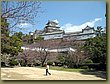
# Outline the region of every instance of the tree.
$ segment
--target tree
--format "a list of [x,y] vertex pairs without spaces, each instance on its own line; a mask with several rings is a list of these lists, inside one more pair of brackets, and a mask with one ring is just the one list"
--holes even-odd
[[7,53],[8,49],[9,41],[10,43],[10,38],[8,29],[9,23],[7,23],[7,19],[5,18],[1,18],[1,48],[2,50],[1,51],[2,55],[5,51]]
[[14,27],[18,28],[17,27],[16,25],[22,23],[31,23],[32,24],[33,23],[33,19],[37,16],[39,12],[43,12],[41,11],[40,10],[41,6],[40,8],[41,2],[37,1],[36,2],[30,1],[2,1],[1,3],[2,7],[2,11],[1,18],[5,18],[8,19],[9,23],[10,21],[10,27],[8,28],[16,28]]
[[22,51],[21,48],[22,44],[22,40],[15,35],[10,36],[9,33],[10,35],[9,28],[8,30],[9,23],[8,23],[6,18],[1,18],[1,52],[2,56],[1,54],[1,60],[6,64],[4,65],[8,65],[9,64],[11,59],[16,55],[18,55],[18,53]]
[[[35,61],[39,61],[42,67],[47,60],[49,55],[49,53],[45,47],[44,44],[45,46],[45,42],[40,42],[39,44],[38,42],[37,48],[36,46],[35,48],[36,44],[32,44],[28,46],[29,50],[22,50],[24,51],[20,54],[19,55],[18,57],[22,60],[23,60],[25,64],[28,64],[29,62],[32,63]],[[34,46],[34,47],[33,48],[33,46]]]
[[[58,49],[55,47],[59,46],[56,44],[59,44],[59,41],[58,40],[52,41],[54,40],[41,40],[39,41],[38,41],[35,43],[29,45],[25,45],[25,47],[30,49],[30,51],[32,51],[29,55],[28,57],[33,57],[32,54],[35,53],[35,58],[34,56],[33,61],[36,57],[36,61],[37,59],[41,64],[41,66],[43,66],[45,62],[50,61],[56,60],[55,59],[55,58],[57,54],[52,52],[52,53],[47,50],[53,48],[54,48]],[[23,52],[24,54],[25,49]],[[27,52],[28,54],[28,51]]]
[[86,61],[88,58],[89,60],[89,55],[87,53],[77,41],[73,41],[73,42],[74,43],[70,42],[72,44],[68,44],[68,46],[71,45],[71,49],[72,48],[76,51],[69,50],[66,52],[61,53],[63,54],[59,54],[62,56],[58,56],[58,58],[60,61],[61,62],[62,62],[69,67],[71,68],[75,67],[73,68],[78,68],[79,66],[80,65]]
[[66,53],[58,53],[58,54],[57,58],[60,63],[66,64],[66,55],[67,57]]
[[84,47],[85,47],[86,51],[88,51],[89,54],[93,62],[96,63],[106,64],[107,61],[106,60],[107,55],[106,57],[107,53],[106,50],[107,52],[106,48],[107,50],[107,43],[106,34],[102,34],[102,36],[97,36],[93,38],[87,39],[87,40]]
[[79,46],[77,47],[75,52],[70,51],[69,50],[67,59],[68,65],[68,67],[72,67],[76,68],[80,67],[78,66],[82,64],[88,59],[89,59],[89,55],[86,53],[88,52],[86,52]]
[[40,41],[39,44],[38,48],[37,46],[38,50],[38,51],[35,52],[38,53],[39,53],[39,59],[41,63],[41,65],[42,67],[47,60],[49,52],[48,51],[45,45],[48,45],[44,42],[46,41]]
[[1,30],[2,36],[7,37],[9,36],[9,29],[8,26],[9,28],[9,23],[8,23],[6,18],[1,18]]
[[10,53],[13,55],[18,55],[19,52],[22,52],[21,46],[23,45],[22,39],[21,39],[15,35],[13,35],[10,37],[11,43],[10,41],[10,45],[12,49]]
[[60,61],[60,63],[62,63],[66,65],[71,68],[76,67],[74,68],[78,68],[79,65],[83,63],[83,62],[89,58],[89,56],[88,55],[82,47],[83,46],[82,43],[83,45],[85,41],[78,41],[74,38],[75,39],[66,39],[68,40],[64,39],[59,43],[59,46],[57,47],[62,49],[63,48],[71,48],[75,50],[76,51],[71,50],[71,49],[67,51],[61,52],[59,53],[57,57],[58,61]]
[[102,29],[104,29],[100,26],[98,26],[96,30],[95,29],[97,36],[101,36],[103,32]]
[[19,54],[17,53],[22,51],[21,48],[22,44],[23,46],[22,42],[23,41],[16,36],[11,36],[5,39],[9,39],[7,41],[2,39],[2,47],[1,45],[2,49],[1,52],[3,55],[5,53],[13,55],[11,56],[17,55]]
[[23,50],[23,52],[22,53],[18,53],[20,54],[16,57],[21,66],[26,66],[28,64],[29,60],[29,59],[32,55],[32,52],[28,50]]
[[[25,45],[26,48],[28,48],[32,51],[28,57],[34,57],[30,55],[34,53],[36,53],[35,55],[36,57],[34,59],[36,58],[41,64],[43,66],[45,62],[58,62],[66,64],[70,67],[74,66],[72,64],[73,64],[73,61],[75,66],[75,62],[76,64],[77,65],[81,63],[82,63],[83,60],[87,57],[86,54],[80,51],[81,49],[75,53],[73,52],[68,52],[70,51],[66,52],[56,52],[57,49],[68,48],[70,47],[74,49],[75,47],[75,49],[79,49],[80,48],[74,45],[77,45],[77,42],[73,40],[74,41],[70,40],[57,39],[53,40],[42,40],[38,41],[35,43],[29,45]],[[71,58],[72,60],[71,64],[72,62],[71,66],[70,64],[69,66]],[[72,56],[74,56],[74,60],[73,58]],[[76,55],[76,59],[75,57]],[[81,56],[82,55],[84,56]]]
[[17,25],[23,23],[34,23],[32,22],[34,18],[34,16],[35,18],[40,11],[39,8],[40,10],[40,5],[41,3],[37,1],[38,2],[24,1],[2,1],[1,3],[2,7],[1,20],[1,51],[2,55],[1,59],[5,57],[4,55],[6,54],[12,57],[13,57],[17,56],[19,52],[22,52],[21,46],[23,45],[22,39],[22,35],[23,35],[20,31],[19,33],[17,32],[12,35],[9,34],[11,33],[10,30],[11,32],[13,28],[17,28]]
[[21,32],[16,32],[15,31],[14,36],[16,36],[20,39],[22,40],[24,36],[25,35]]
[[[19,38],[15,37],[10,37],[8,42],[6,43],[2,43],[2,47],[1,45],[2,49],[1,50],[2,56],[1,54],[1,59],[5,64],[6,66],[10,64],[8,63],[11,63],[12,60],[15,59],[19,52],[22,52],[21,45],[22,47],[22,42]],[[5,61],[2,60],[6,59],[5,60]],[[2,42],[3,42],[3,41],[2,40]]]

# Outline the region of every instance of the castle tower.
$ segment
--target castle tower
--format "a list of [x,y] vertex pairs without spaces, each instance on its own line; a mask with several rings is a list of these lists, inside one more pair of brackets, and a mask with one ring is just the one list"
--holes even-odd
[[58,21],[56,20],[50,20],[52,21],[49,20],[44,29],[45,33],[48,33],[61,31],[59,25]]

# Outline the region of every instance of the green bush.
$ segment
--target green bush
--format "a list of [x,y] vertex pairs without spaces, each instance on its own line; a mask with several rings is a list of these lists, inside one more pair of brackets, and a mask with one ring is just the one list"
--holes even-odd
[[18,63],[15,59],[10,60],[10,64],[9,62],[10,66],[14,66],[19,64]]
[[92,63],[94,62],[90,59],[89,59],[84,62],[86,63]]
[[40,66],[40,63],[35,63],[34,66]]
[[54,63],[52,62],[47,62],[48,65],[52,65]]
[[84,69],[89,69],[89,67],[87,66],[82,66],[79,68]]
[[28,67],[31,67],[31,64],[27,64]]
[[27,64],[23,61],[25,60],[20,60],[21,67],[22,66],[26,66]]

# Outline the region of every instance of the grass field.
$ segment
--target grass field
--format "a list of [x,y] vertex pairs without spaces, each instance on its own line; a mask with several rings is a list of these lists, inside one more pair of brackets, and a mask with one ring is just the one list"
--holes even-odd
[[78,72],[85,71],[85,69],[77,69],[73,68],[72,70],[72,68],[68,68],[58,67],[54,66],[56,67],[51,66],[50,69],[53,70],[63,71],[74,72]]
[[61,67],[50,67],[50,68],[49,72],[53,75],[50,75],[46,76],[45,73],[45,67],[15,67],[13,68],[1,68],[1,80],[106,80],[106,74],[104,72],[98,71],[90,71],[79,69],[69,69]]

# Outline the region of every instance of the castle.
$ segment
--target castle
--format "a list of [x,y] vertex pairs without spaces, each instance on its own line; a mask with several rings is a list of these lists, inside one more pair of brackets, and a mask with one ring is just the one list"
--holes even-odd
[[59,24],[57,20],[50,20],[52,21],[49,20],[47,24],[45,26],[44,30],[37,30],[33,33],[30,35],[33,35],[33,39],[36,39],[38,35],[39,36],[40,36],[44,38],[44,40],[55,39],[63,38],[64,39],[69,39],[84,40],[90,38],[92,38],[96,36],[96,34],[94,28],[87,25],[86,27],[81,30],[83,31],[69,33],[65,33],[65,31],[60,29],[60,28]]
[[[87,25],[86,27],[82,29],[82,31],[77,32],[65,33],[65,31],[60,29],[60,27],[58,21],[54,20],[50,21],[50,19],[46,25],[45,24],[44,30],[37,30],[34,32],[30,32],[30,34],[33,40],[34,39],[35,39],[40,36],[44,38],[44,41],[42,41],[46,44],[44,45],[46,49],[47,48],[49,52],[64,52],[69,50],[70,51],[75,51],[75,48],[71,47],[70,42],[74,41],[72,40],[78,41],[76,42],[80,45],[83,45],[85,41],[85,39],[92,38],[96,36],[96,33],[93,27],[91,29],[91,27]],[[42,42],[39,42],[35,43],[31,45],[30,46],[29,48],[26,46],[22,47],[23,50],[28,49],[34,50],[38,48],[38,46],[40,47],[39,43],[40,44]],[[64,42],[61,42],[61,40],[62,38]],[[34,45],[33,47],[31,46]],[[60,47],[59,45],[60,43]],[[54,45],[56,46],[53,46]]]

